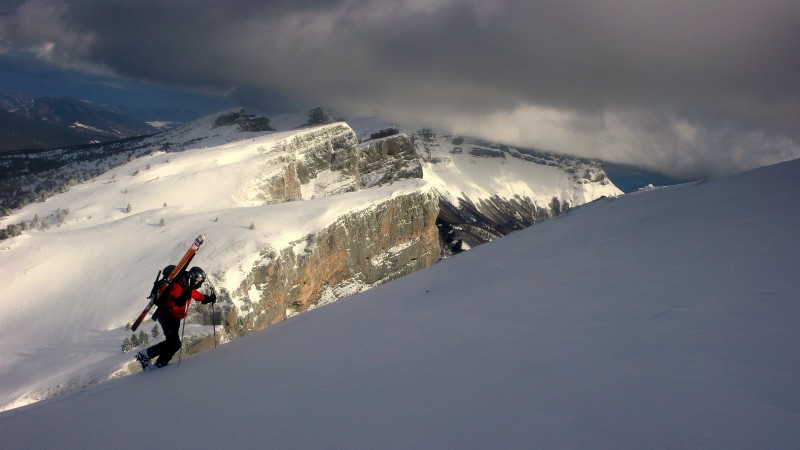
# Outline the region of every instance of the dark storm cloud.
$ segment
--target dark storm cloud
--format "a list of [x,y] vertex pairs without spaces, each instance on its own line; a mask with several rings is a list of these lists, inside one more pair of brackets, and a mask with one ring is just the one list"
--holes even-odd
[[378,114],[401,123],[425,124],[524,145],[639,164],[676,173],[717,173],[800,157],[800,3],[794,0],[656,0],[504,1],[500,0],[180,1],[76,1],[32,0],[0,7],[0,11],[13,11],[0,17],[0,49],[29,50],[55,64],[228,93],[241,102],[274,109],[284,105],[327,105],[348,114]]

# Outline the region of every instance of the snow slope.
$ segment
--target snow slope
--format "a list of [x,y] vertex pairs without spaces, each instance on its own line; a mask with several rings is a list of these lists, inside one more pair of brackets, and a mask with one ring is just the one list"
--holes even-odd
[[[216,115],[145,139],[133,150],[116,152],[112,157],[122,165],[40,202],[30,204],[1,219],[0,227],[36,219],[48,228],[25,231],[23,235],[0,242],[0,410],[16,407],[107,378],[131,361],[131,354],[121,354],[121,342],[132,334],[123,327],[139,314],[157,270],[175,261],[199,233],[208,237],[194,263],[204,268],[216,286],[235,293],[263,252],[293,246],[302,251],[307,244],[306,237],[334,222],[344,214],[361,211],[394,196],[431,190],[456,198],[467,193],[476,201],[494,195],[528,195],[545,206],[554,195],[573,204],[620,192],[612,185],[578,185],[561,169],[510,158],[479,159],[468,154],[451,155],[452,145],[445,138],[424,167],[423,179],[402,180],[389,185],[311,200],[338,177],[328,169],[302,187],[304,202],[264,205],[263,178],[280,169],[288,155],[300,160],[306,155],[290,144],[305,134],[311,141],[322,138],[313,133],[338,125],[290,129],[298,117],[288,116],[276,120],[287,132],[239,132],[236,126],[216,126]],[[358,133],[364,135],[383,124],[375,118],[353,121]],[[249,299],[234,295],[231,300],[241,310]],[[210,327],[190,327],[188,333],[207,334]],[[180,148],[187,151],[164,153],[162,148]],[[153,322],[145,322],[141,331],[150,332]]]
[[800,447],[800,308],[797,277],[800,219],[800,160],[733,176],[605,199],[446,260],[430,268],[291,319],[209,351],[185,358],[182,365],[111,381],[58,398],[0,414],[0,435],[8,448],[138,448],[149,445],[192,448],[618,448],[791,449]]
[[[120,344],[132,333],[124,330],[146,304],[147,282],[154,279],[157,270],[179,258],[198,234],[206,234],[207,240],[193,264],[203,266],[218,288],[234,289],[252,266],[252,261],[269,246],[280,249],[335,221],[343,213],[361,210],[394,195],[425,189],[422,179],[311,201],[264,206],[254,198],[256,174],[269,168],[269,161],[283,142],[311,129],[266,135],[182,153],[157,153],[142,157],[40,203],[34,203],[12,213],[5,223],[13,223],[36,216],[51,225],[45,230],[34,230],[0,243],[0,380],[0,409],[23,405],[60,391],[107,378],[132,356],[120,353]],[[56,213],[63,209],[70,209],[61,226],[57,226]],[[232,137],[222,133],[218,139],[223,143]],[[153,322],[146,322],[142,329],[149,332]]]

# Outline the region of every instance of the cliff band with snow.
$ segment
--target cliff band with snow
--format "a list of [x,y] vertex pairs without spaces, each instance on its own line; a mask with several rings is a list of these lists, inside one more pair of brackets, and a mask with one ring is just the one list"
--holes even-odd
[[[120,343],[132,334],[124,328],[140,311],[156,271],[177,259],[198,233],[208,237],[193,263],[204,268],[222,296],[217,311],[222,341],[260,329],[293,315],[430,266],[442,258],[595,199],[621,193],[606,179],[598,163],[530,152],[454,136],[436,136],[429,132],[398,134],[360,143],[351,126],[339,123],[282,132],[240,130],[241,124],[222,125],[212,116],[184,127],[145,138],[79,150],[71,159],[68,152],[55,150],[26,156],[30,159],[65,156],[67,161],[52,172],[54,179],[72,179],[60,193],[11,211],[0,224],[5,230],[23,223],[25,229],[0,242],[0,298],[4,302],[0,319],[0,408],[18,406],[104,379],[118,370],[127,371],[132,354],[120,352]],[[213,345],[209,308],[194,305],[187,326],[187,352]],[[0,164],[18,164],[20,155],[11,155]],[[154,323],[147,321],[141,328],[149,332]],[[14,180],[38,184],[33,177]]]

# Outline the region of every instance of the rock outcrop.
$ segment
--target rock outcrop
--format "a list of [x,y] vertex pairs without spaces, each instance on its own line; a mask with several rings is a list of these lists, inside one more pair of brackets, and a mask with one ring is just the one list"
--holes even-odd
[[[355,133],[345,123],[331,125],[301,131],[271,148],[262,150],[266,156],[262,164],[263,174],[256,180],[257,188],[257,199],[267,203],[277,203],[307,199],[353,191],[359,188],[358,183],[359,145]],[[321,177],[324,172],[330,176]]]
[[343,292],[352,293],[389,281],[431,265],[440,259],[438,235],[436,224],[438,213],[438,197],[428,189],[392,198],[373,207],[343,216],[314,235],[307,236],[304,242],[284,248],[265,251],[240,286],[232,295],[247,299],[244,314],[240,314],[238,322],[239,333],[252,332],[316,305],[342,297]]
[[366,188],[388,184],[402,179],[423,178],[423,173],[420,158],[411,139],[405,135],[395,135],[390,137],[369,141],[360,145],[361,152],[359,160],[360,185]]
[[422,178],[422,169],[413,144],[406,135],[398,135],[361,144],[352,129],[343,122],[302,131],[272,148],[263,150],[268,157],[263,163],[263,172],[257,181],[257,199],[266,203],[278,203],[303,200],[350,192],[360,189],[384,185],[403,179]]

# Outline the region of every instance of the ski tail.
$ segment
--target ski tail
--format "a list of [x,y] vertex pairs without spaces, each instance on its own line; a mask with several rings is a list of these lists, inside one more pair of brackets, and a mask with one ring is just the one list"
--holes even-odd
[[[183,272],[194,257],[196,253],[205,240],[205,236],[201,234],[195,239],[193,243],[172,271],[158,287],[153,290],[148,298],[149,302],[145,308],[137,318],[131,327],[132,332],[136,330],[144,319],[152,307],[167,288],[170,282]],[[159,276],[162,274],[159,271]]]
[[131,328],[132,331],[136,331],[139,326],[146,316],[154,304],[153,300],[150,300],[146,307],[145,308],[140,314],[134,322]]

